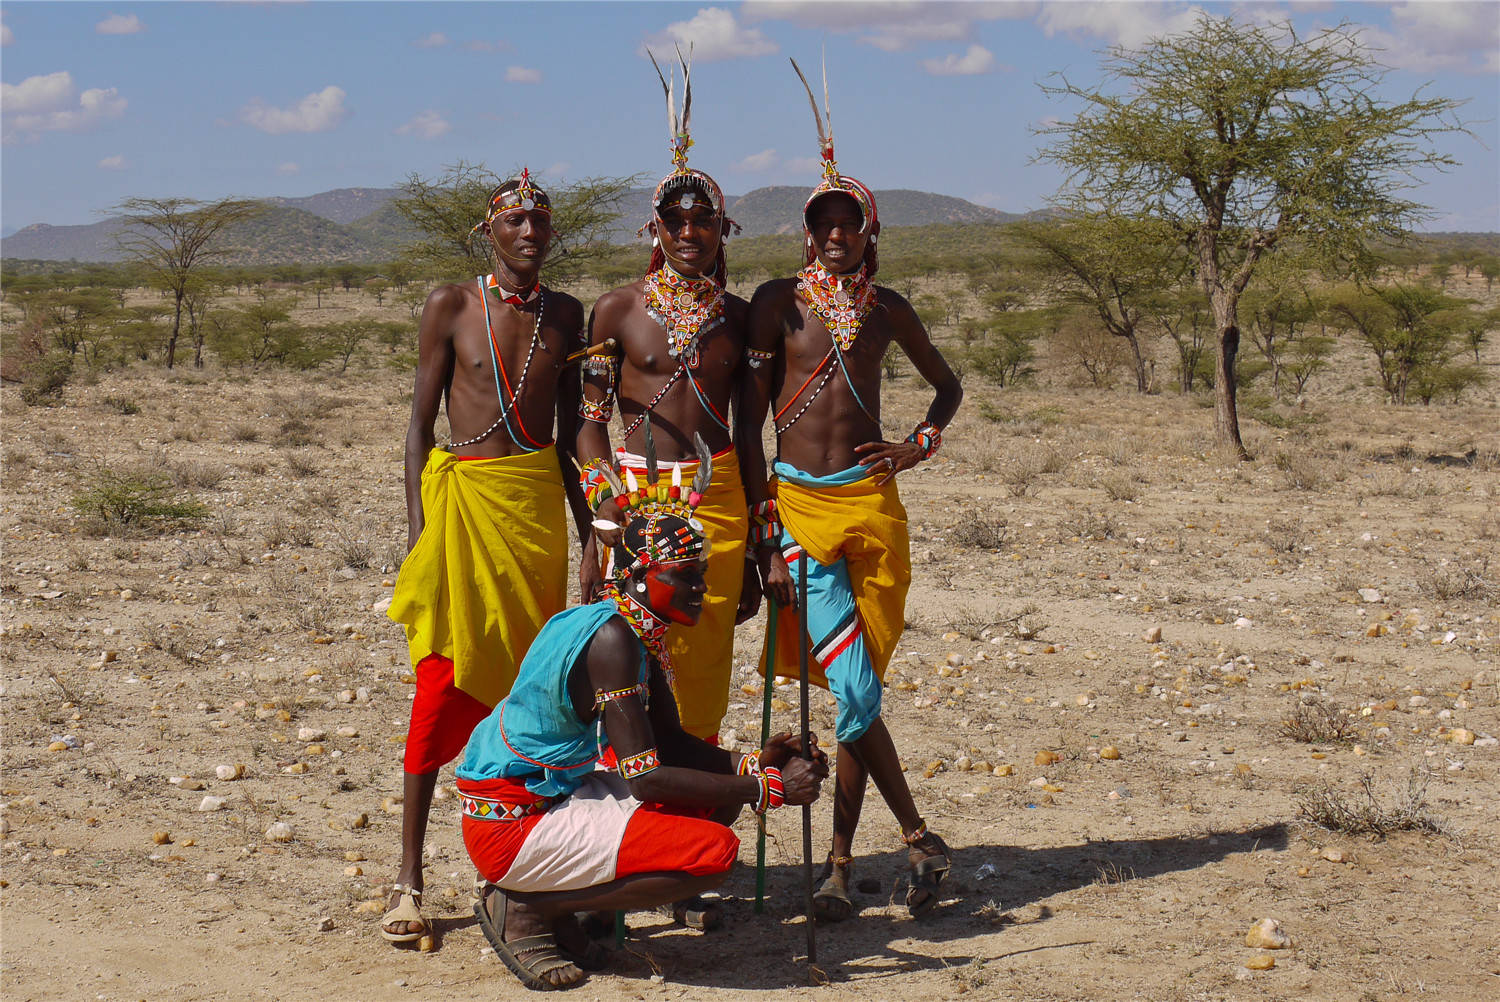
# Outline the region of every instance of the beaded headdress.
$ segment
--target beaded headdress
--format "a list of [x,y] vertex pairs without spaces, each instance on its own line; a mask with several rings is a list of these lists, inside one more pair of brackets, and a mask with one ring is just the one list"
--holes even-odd
[[871,238],[866,247],[864,260],[869,276],[873,276],[877,266],[874,237],[878,232],[878,215],[873,192],[860,181],[840,173],[835,157],[828,93],[826,62],[823,67],[823,107],[821,111],[805,76],[793,58],[792,64],[807,93],[815,117],[820,153],[823,164],[823,178],[808,196],[804,206],[804,230],[809,238],[806,249],[805,264],[811,264],[816,256],[810,240],[809,214],[814,202],[825,195],[842,194],[853,199],[861,211],[862,221],[860,232],[870,234]]
[[518,208],[524,211],[540,211],[551,215],[552,209],[549,195],[535,184],[527,168],[523,167],[522,173],[517,177],[511,178],[495,188],[489,196],[484,220],[472,229],[476,233],[503,212]]
[[[686,210],[699,203],[707,205],[716,216],[725,217],[725,197],[718,183],[704,172],[688,167],[688,151],[693,144],[691,129],[692,98],[690,77],[692,45],[686,59],[678,48],[677,53],[683,81],[683,100],[680,115],[676,103],[676,69],[672,68],[669,75],[663,74],[651,51],[647,53],[657,72],[666,100],[671,155],[673,169],[659,181],[652,195],[652,218],[660,225],[662,210],[672,204]],[[648,271],[656,271],[666,260],[658,245],[654,250]],[[716,276],[723,285],[723,251],[721,246],[716,266]],[[738,232],[739,226],[730,219],[731,226]]]
[[645,482],[640,482],[633,471],[626,468],[623,481],[612,470],[607,473],[623,522],[620,540],[613,548],[611,579],[619,582],[636,570],[654,565],[700,559],[705,553],[704,527],[693,515],[711,479],[713,468],[712,454],[700,435],[693,436],[699,463],[690,484],[684,485],[682,463],[673,463],[670,473],[664,476],[658,465],[649,416],[643,425]]

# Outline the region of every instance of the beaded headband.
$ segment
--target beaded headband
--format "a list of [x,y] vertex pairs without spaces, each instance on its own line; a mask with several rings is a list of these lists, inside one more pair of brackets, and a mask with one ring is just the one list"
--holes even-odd
[[844,194],[854,199],[862,214],[861,233],[871,232],[878,220],[874,196],[868,187],[853,178],[840,174],[835,158],[825,61],[823,68],[823,107],[821,111],[805,76],[793,58],[792,64],[807,93],[814,115],[823,167],[823,178],[810,194],[804,205],[804,225],[807,230],[807,214],[814,202],[822,196],[834,193]]
[[615,545],[612,578],[622,580],[640,567],[698,559],[705,554],[704,528],[693,515],[712,477],[713,457],[702,437],[695,433],[694,444],[698,457],[698,467],[690,484],[684,486],[681,463],[673,463],[669,479],[660,475],[649,417],[642,423],[646,481],[642,484],[630,469],[625,469],[623,483],[615,479],[616,497],[624,521],[620,542]]
[[484,220],[472,229],[476,233],[503,212],[516,209],[545,212],[550,216],[552,211],[550,197],[534,183],[528,168],[523,167],[521,175],[497,186],[490,194]]

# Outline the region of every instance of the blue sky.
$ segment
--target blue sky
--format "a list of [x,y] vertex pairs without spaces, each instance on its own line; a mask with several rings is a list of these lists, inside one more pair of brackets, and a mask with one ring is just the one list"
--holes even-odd
[[1430,93],[1469,101],[1461,113],[1475,134],[1438,140],[1464,166],[1445,175],[1429,175],[1415,197],[1439,212],[1430,229],[1500,230],[1500,3],[1319,3],[838,3],[813,3],[4,3],[0,8],[3,144],[0,148],[0,225],[6,234],[31,223],[86,223],[126,196],[300,196],[338,187],[393,185],[413,171],[429,176],[460,157],[505,173],[525,162],[549,179],[643,172],[653,180],[668,168],[665,108],[644,47],[668,51],[674,39],[696,43],[693,165],[711,172],[731,194],[769,184],[814,184],[815,137],[809,108],[786,58],[793,55],[814,76],[822,47],[827,49],[835,137],[841,166],[876,188],[915,188],[955,195],[1013,212],[1041,207],[1060,181],[1053,168],[1028,163],[1039,142],[1032,130],[1073,110],[1038,89],[1055,72],[1085,84],[1097,80],[1101,48],[1136,44],[1190,23],[1199,7],[1256,20],[1290,20],[1303,32],[1348,19],[1391,68],[1384,97],[1400,100],[1426,84]]

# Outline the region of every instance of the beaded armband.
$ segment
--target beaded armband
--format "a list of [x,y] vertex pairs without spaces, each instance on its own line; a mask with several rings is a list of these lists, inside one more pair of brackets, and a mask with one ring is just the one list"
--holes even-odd
[[759,751],[755,751],[744,755],[737,764],[736,769],[736,775],[758,775],[762,772],[759,762]]
[[918,445],[922,450],[922,459],[926,460],[932,458],[940,448],[942,433],[940,428],[930,422],[924,421],[918,425],[905,441],[909,443]]
[[596,512],[605,501],[614,496],[615,492],[605,472],[608,467],[608,459],[594,458],[583,464],[580,470],[580,482],[587,502],[591,510]]
[[607,703],[622,700],[634,696],[639,696],[644,706],[648,702],[649,688],[645,682],[630,687],[614,690],[595,690],[593,708],[597,710],[604,708]]
[[[594,355],[585,357],[580,368],[580,377],[584,382],[580,400],[579,415],[586,420],[607,424],[613,415],[619,366],[619,359],[612,355]],[[588,397],[588,376],[600,376],[604,377],[603,400],[595,401]]]
[[642,776],[658,768],[660,764],[659,756],[655,748],[649,748],[639,753],[619,760],[619,771],[622,778],[629,780]]
[[781,807],[784,803],[784,785],[780,769],[773,767],[765,767],[756,777],[760,786],[759,795],[753,809],[756,814],[765,815],[768,810]]
[[747,546],[752,549],[762,545],[774,545],[781,535],[781,524],[776,512],[776,504],[774,499],[768,498],[750,507],[750,527],[747,537]]

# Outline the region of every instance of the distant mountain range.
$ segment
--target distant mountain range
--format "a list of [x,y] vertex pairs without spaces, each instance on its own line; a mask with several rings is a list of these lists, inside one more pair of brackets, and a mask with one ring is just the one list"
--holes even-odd
[[[320,263],[391,260],[418,236],[390,202],[401,193],[395,188],[343,188],[300,198],[267,198],[268,212],[226,232],[225,244],[235,250],[228,260],[236,264]],[[0,258],[92,262],[110,262],[124,259],[115,241],[121,225],[115,218],[92,224],[68,226],[30,225],[0,241]],[[954,197],[904,189],[875,191],[882,226],[907,226],[961,222],[1005,222],[1022,218]],[[807,189],[796,185],[758,188],[745,195],[727,197],[727,211],[748,236],[798,232]],[[627,212],[612,230],[611,239],[624,244],[635,239],[635,231],[649,215],[650,189],[629,192],[623,203]]]

